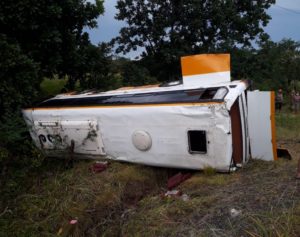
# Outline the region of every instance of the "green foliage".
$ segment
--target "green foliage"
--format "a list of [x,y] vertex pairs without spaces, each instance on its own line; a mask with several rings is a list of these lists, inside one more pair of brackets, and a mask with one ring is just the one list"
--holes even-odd
[[67,82],[67,78],[62,79],[58,79],[60,78],[53,76],[55,77],[51,79],[47,78],[43,79],[43,80],[40,85],[41,93],[43,96],[44,97],[49,97],[54,96],[62,92]]
[[96,46],[90,44],[85,46],[82,46],[79,50],[80,57],[80,61],[77,65],[76,69],[79,74],[79,80],[81,89],[88,89],[95,88],[103,90],[109,88],[112,80],[110,69],[112,59],[109,55],[111,49],[104,43]]
[[299,127],[300,121],[300,116],[295,114],[293,114],[286,112],[287,113],[283,112],[285,113],[280,113],[276,114],[276,134],[277,138],[282,139],[297,140],[299,139],[300,129],[300,125]]
[[99,0],[94,3],[88,2],[84,0],[56,1],[52,1],[42,0],[37,2],[30,0],[19,0],[15,1],[7,0],[0,1],[0,26],[1,32],[7,36],[8,38],[17,42],[24,53],[36,62],[40,64],[41,69],[40,73],[50,76],[54,73],[67,74],[76,60],[77,49],[80,44],[88,42],[88,34],[83,32],[84,27],[88,27],[92,28],[97,26],[97,17],[104,12],[103,1]]
[[254,81],[254,86],[262,90],[276,90],[281,88],[286,92],[293,90],[300,90],[299,84],[300,64],[300,43],[289,39],[285,39],[277,43],[270,41],[265,41],[260,43],[258,49],[244,48],[237,48],[232,51],[232,75],[234,79],[250,79]]
[[18,112],[22,106],[26,106],[30,104],[37,98],[40,81],[38,76],[38,72],[39,68],[37,63],[24,54],[17,43],[11,43],[4,35],[0,35],[0,56],[1,54],[0,63],[0,122],[5,122],[2,117],[12,113],[18,113]]
[[[77,77],[88,74],[87,72],[92,71],[91,75],[96,75],[100,74],[100,70],[105,70],[99,65],[86,64],[91,56],[88,49],[95,47],[90,45],[88,34],[83,31],[84,27],[88,27],[92,28],[97,26],[97,17],[104,12],[103,0],[97,0],[96,3],[87,2],[83,0],[57,1],[51,2],[44,0],[38,2],[29,0],[21,1],[4,0],[0,2],[0,75],[0,123],[9,136],[15,136],[16,141],[24,126],[19,123],[14,123],[19,126],[11,126],[12,122],[19,117],[21,113],[20,108],[32,105],[40,95],[40,84],[44,75],[48,75],[52,77],[54,72],[58,75],[70,75],[70,78]],[[7,141],[7,137],[0,137],[0,146],[5,146],[12,143]],[[92,63],[99,62],[102,58],[99,57],[94,60],[91,59]],[[82,66],[82,57],[85,56],[86,65]],[[95,73],[95,67],[101,67]]]
[[[40,165],[43,159],[42,155],[33,145],[21,115],[21,108],[32,105],[40,98],[46,96],[40,94],[40,84],[44,76],[52,78],[54,74],[60,77],[67,75],[71,78],[86,75],[90,70],[95,74],[101,71],[94,72],[96,65],[91,69],[91,64],[87,64],[83,74],[80,70],[82,62],[82,55],[87,56],[84,62],[89,60],[88,48],[92,48],[88,35],[84,30],[85,26],[92,28],[97,26],[97,17],[104,12],[103,0],[98,0],[94,3],[84,0],[55,1],[9,0],[2,0],[0,4],[0,27],[1,31],[0,38],[0,187],[3,200],[10,200],[26,188],[24,181],[31,171]],[[0,199],[0,210],[2,204]]]
[[[89,41],[88,34],[83,31],[84,27],[88,27],[92,28],[97,26],[97,17],[104,12],[103,0],[98,0],[94,3],[83,0],[57,1],[51,2],[44,0],[36,2],[31,0],[19,1],[4,0],[0,2],[0,28],[1,30],[0,41],[0,122],[5,123],[2,118],[10,113],[20,114],[20,108],[26,106],[33,104],[39,95],[41,79],[45,76],[53,77],[54,73],[59,76],[67,75],[78,80],[79,77],[95,70],[95,66],[87,63],[90,57],[89,48],[94,48]],[[95,60],[100,60],[99,57],[92,61],[95,65]],[[84,73],[80,72],[84,66]],[[87,64],[82,66],[83,62]],[[84,61],[82,57],[86,57]],[[102,69],[102,66],[97,72]]]
[[[43,75],[49,75],[51,78],[54,72],[60,75],[70,74],[70,77],[79,75],[81,67],[77,67],[78,64],[82,65],[82,57],[78,56],[89,50],[81,50],[87,48],[92,48],[87,33],[83,32],[84,27],[88,27],[92,28],[97,26],[97,17],[104,12],[103,0],[98,0],[95,4],[81,0],[61,1],[51,2],[43,0],[38,2],[29,0],[21,1],[15,1],[5,0],[0,2],[0,29],[1,29],[0,42],[0,122],[5,123],[2,118],[11,113],[20,114],[20,108],[32,104],[37,97],[39,92],[39,86]],[[91,65],[87,64],[85,70],[85,75],[90,69]],[[83,54],[87,57],[84,62],[88,62],[90,55]]]
[[21,188],[22,180],[28,170],[37,165],[40,155],[29,141],[27,134],[28,133],[24,121],[20,115],[20,111],[21,107],[30,105],[37,99],[40,80],[38,76],[39,66],[35,63],[22,52],[18,44],[9,42],[5,36],[0,35],[0,50],[1,54],[0,65],[0,180],[1,178],[0,187],[4,193],[2,195],[9,195]]
[[266,26],[270,18],[265,11],[275,2],[274,0],[256,1],[218,1],[170,0],[166,1],[158,0],[153,1],[137,0],[118,0],[117,5],[118,12],[115,19],[126,21],[127,25],[121,29],[120,36],[116,37],[112,42],[117,44],[117,53],[121,52],[125,53],[143,46],[146,51],[142,54],[142,58],[147,59],[147,66],[151,73],[158,74],[160,80],[167,80],[171,77],[178,76],[180,72],[179,61],[180,56],[198,53],[218,52],[230,49],[237,45],[249,46],[256,37],[266,37],[262,26]]
[[144,67],[138,64],[139,63],[134,61],[130,61],[125,64],[124,65],[122,70],[123,84],[125,86],[140,86],[144,85],[157,83],[156,79],[150,75],[150,72]]
[[255,73],[261,73],[265,75],[265,80],[270,82],[269,85],[270,87],[275,89],[282,88],[287,91],[292,89],[299,90],[300,88],[292,88],[292,86],[295,81],[299,81],[300,67],[300,43],[289,39],[285,39],[277,43],[268,41],[262,44],[256,58],[257,62],[264,63],[258,69]]
[[5,118],[5,123],[0,123],[0,188],[2,191],[3,200],[8,200],[23,191],[25,187],[23,187],[24,179],[32,169],[40,166],[43,160],[43,156],[33,144],[29,136],[24,120],[17,114],[6,114]]
[[6,162],[8,159],[9,155],[9,151],[7,149],[3,148],[0,147],[0,164],[3,165],[5,161]]

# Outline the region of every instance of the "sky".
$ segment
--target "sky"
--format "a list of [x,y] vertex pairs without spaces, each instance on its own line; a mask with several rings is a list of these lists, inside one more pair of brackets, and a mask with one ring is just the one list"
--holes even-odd
[[[272,41],[279,41],[285,38],[290,38],[296,41],[300,41],[300,0],[277,0],[275,5],[274,5],[267,11],[272,18],[267,26],[265,30],[270,36]],[[105,0],[104,4],[105,10],[105,14],[98,18],[98,28],[92,30],[88,29],[87,32],[89,32],[91,41],[93,44],[97,44],[101,42],[106,42],[110,41],[113,37],[117,36],[121,27],[125,25],[125,23],[120,21],[115,20],[114,17],[117,11],[115,7],[117,0]],[[140,51],[136,52],[132,52],[125,56],[132,58],[141,52]]]

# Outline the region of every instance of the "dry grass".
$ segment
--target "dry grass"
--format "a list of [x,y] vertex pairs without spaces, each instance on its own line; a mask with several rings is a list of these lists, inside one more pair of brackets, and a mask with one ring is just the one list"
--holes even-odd
[[[80,161],[75,163],[74,169],[66,169],[56,161],[58,168],[39,175],[33,182],[32,186],[28,191],[11,202],[6,213],[0,217],[0,236],[58,236],[112,236],[259,236],[296,236],[299,232],[300,208],[299,183],[293,177],[297,160],[291,161],[283,160],[275,163],[256,161],[250,162],[247,167],[233,174],[217,174],[195,173],[191,178],[180,185],[178,189],[189,196],[189,200],[185,201],[180,198],[162,198],[166,185],[168,170],[113,162],[107,170],[98,174],[93,174],[88,169],[92,162]],[[233,207],[242,213],[237,217],[232,217],[229,212]],[[78,224],[73,227],[68,223],[72,219],[78,219]]]
[[[88,169],[92,162],[79,161],[75,164],[74,168],[65,170],[61,167],[45,174],[33,181],[32,188],[16,199],[11,201],[9,207],[9,211],[2,216],[0,220],[0,236],[7,236],[7,232],[11,236],[54,236],[58,233],[62,236],[67,236],[72,233],[76,236],[96,236],[100,233],[110,232],[114,230],[114,234],[118,235],[119,230],[120,218],[123,212],[128,206],[133,205],[146,195],[156,191],[160,185],[159,183],[166,180],[166,172],[158,172],[152,168],[147,168],[125,164],[115,163],[111,163],[110,167],[104,172],[97,174],[93,174]],[[70,228],[71,226],[67,223],[72,219],[78,219],[78,225],[74,228]]]

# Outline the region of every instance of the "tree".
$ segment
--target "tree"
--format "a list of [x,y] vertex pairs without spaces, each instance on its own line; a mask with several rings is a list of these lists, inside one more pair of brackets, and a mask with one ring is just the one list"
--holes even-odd
[[16,111],[20,111],[20,106],[25,106],[30,104],[36,99],[41,79],[38,76],[39,65],[36,63],[22,52],[18,44],[13,43],[9,42],[5,36],[0,35],[0,58],[1,56],[0,67],[0,122],[5,115],[9,115],[15,113]]
[[111,71],[112,58],[110,54],[111,50],[107,44],[103,43],[96,46],[90,44],[86,46],[80,48],[79,51],[81,58],[80,62],[78,65],[77,71],[81,74],[79,78],[80,86],[83,89],[87,89],[96,88],[102,90],[108,89],[113,87],[115,77]]
[[129,61],[123,66],[122,71],[123,85],[126,86],[140,86],[149,84],[153,84],[157,82],[156,79],[150,76],[150,72],[144,67],[139,64],[139,62],[133,61]]
[[298,89],[296,88],[292,88],[294,83],[299,80],[300,68],[300,43],[289,39],[285,39],[277,43],[270,41],[265,42],[260,44],[260,48],[257,52],[255,59],[256,59],[255,64],[256,66],[252,73],[253,78],[259,83],[263,83],[268,84],[269,88],[277,89],[281,87],[285,90]]
[[[96,28],[98,16],[103,13],[103,0],[97,0],[93,3],[82,0],[14,0],[1,0],[0,5],[0,187],[8,196],[22,188],[22,181],[27,175],[30,169],[40,164],[40,154],[33,147],[28,138],[24,121],[21,116],[21,107],[32,105],[39,96],[40,82],[45,75],[50,77],[54,74],[76,76],[81,75],[81,54],[83,49],[89,50],[91,44],[88,35],[84,30],[85,27]],[[85,68],[85,75],[89,69]]]
[[[72,0],[64,1],[56,0],[52,1],[42,0],[38,1],[32,0],[4,0],[0,2],[0,124],[1,132],[7,130],[6,134],[20,134],[21,130],[17,124],[20,124],[21,113],[20,108],[33,104],[36,100],[38,96],[40,83],[43,77],[55,73],[62,75],[72,73],[77,73],[74,69],[80,59],[79,49],[84,45],[90,45],[88,34],[84,32],[84,27],[96,27],[97,23],[96,18],[104,12],[102,0],[96,0],[95,3],[86,2],[86,0]],[[0,136],[0,146],[6,146],[8,141],[7,137]],[[16,121],[15,126],[11,126],[12,121]],[[11,139],[12,143],[15,139]]]
[[159,79],[164,80],[170,75],[178,75],[180,71],[179,66],[179,60],[180,56],[188,54],[216,52],[231,48],[235,46],[249,46],[253,40],[259,37],[264,38],[265,34],[263,28],[268,22],[270,18],[265,11],[276,1],[274,0],[253,1],[251,0],[227,0],[223,1],[215,0],[201,0],[197,1],[193,0],[155,0],[151,1],[143,0],[118,0],[117,5],[118,12],[115,19],[126,21],[127,25],[121,29],[120,36],[116,37],[112,42],[117,44],[117,53],[121,52],[126,53],[139,47],[144,47],[145,51],[142,55],[142,59],[151,58],[153,68],[149,70],[159,75]]
[[77,65],[81,63],[81,49],[90,45],[88,34],[84,31],[84,27],[96,27],[97,23],[96,18],[104,12],[103,4],[103,0],[96,0],[94,4],[84,0],[54,1],[40,0],[42,1],[26,0],[4,0],[0,2],[0,56],[0,65],[1,69],[0,76],[0,88],[1,92],[0,111],[0,120],[6,114],[9,109],[16,113],[20,113],[19,108],[33,102],[38,94],[40,81],[43,76],[52,76],[54,73],[62,75],[69,74],[71,77],[78,74]]
[[76,59],[76,52],[77,48],[80,44],[88,42],[88,35],[84,31],[84,27],[88,27],[92,28],[97,26],[97,17],[104,12],[103,4],[103,0],[96,0],[95,4],[81,0],[74,0],[64,1],[56,0],[52,1],[42,0],[38,1],[32,0],[2,0],[0,3],[0,25],[1,33],[5,35],[9,39],[18,43],[23,53],[39,64],[41,69],[41,75],[52,75],[52,73],[68,74],[70,69]]
[[287,91],[300,89],[299,81],[300,67],[300,42],[296,42],[290,39],[285,39],[278,42],[268,41],[260,42],[257,48],[237,48],[232,51],[232,75],[234,79],[250,79],[254,81],[254,86],[260,89],[267,90],[277,90],[281,88]]
[[99,15],[103,13],[103,0],[96,0],[95,4],[81,0],[75,0],[63,1],[57,0],[51,1],[43,0],[39,1],[29,0],[4,0],[0,2],[0,89],[1,93],[0,98],[0,122],[4,124],[8,114],[20,115],[20,107],[29,105],[35,101],[39,91],[39,85],[43,76],[55,73],[63,74],[68,74],[77,73],[74,68],[78,63],[80,53],[78,49],[90,44],[88,34],[83,32],[84,27],[95,27],[97,24],[96,20]]

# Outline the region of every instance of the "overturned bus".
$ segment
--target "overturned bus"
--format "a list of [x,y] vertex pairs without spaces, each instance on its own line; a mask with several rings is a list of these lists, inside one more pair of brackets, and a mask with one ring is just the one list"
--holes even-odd
[[211,167],[224,172],[231,171],[246,164],[250,157],[267,160],[277,160],[274,113],[274,92],[250,91],[248,81],[230,81],[230,56],[226,54],[203,54],[184,57],[181,59],[183,80],[160,85],[125,88],[104,92],[93,91],[76,94],[62,94],[41,103],[37,107],[23,109],[23,114],[33,140],[46,156],[55,157],[66,156],[71,152],[74,157],[89,158],[106,158],[155,166],[194,169],[203,169],[207,167]]

